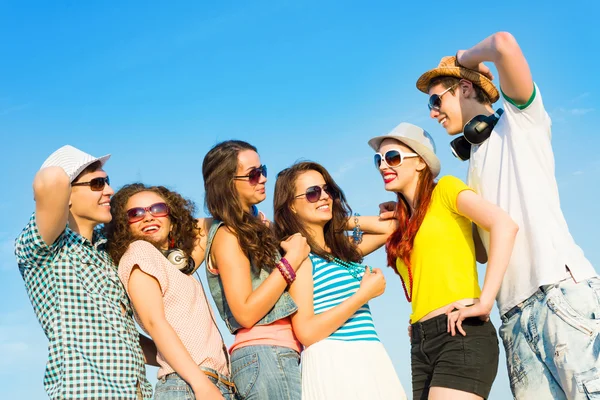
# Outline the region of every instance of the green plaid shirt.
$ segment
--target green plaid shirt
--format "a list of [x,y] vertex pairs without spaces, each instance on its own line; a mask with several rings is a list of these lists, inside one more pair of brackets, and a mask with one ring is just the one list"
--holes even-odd
[[144,360],[130,302],[118,277],[115,266],[105,250],[106,239],[96,231],[92,243],[67,227],[52,245],[47,245],[40,236],[34,212],[28,224],[16,240],[15,251],[20,271],[36,315],[49,341],[49,355],[44,378],[44,385],[50,399],[136,399],[140,388],[144,398],[151,398],[152,390],[146,378]]

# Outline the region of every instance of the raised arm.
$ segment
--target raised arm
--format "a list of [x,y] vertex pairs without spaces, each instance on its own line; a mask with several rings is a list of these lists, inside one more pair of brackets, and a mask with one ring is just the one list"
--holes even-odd
[[[347,222],[346,230],[351,231],[358,225],[363,232],[362,242],[357,246],[361,253],[365,256],[371,253],[384,245],[390,234],[393,233],[397,225],[397,221],[393,219],[384,220],[376,216],[359,216],[349,218]],[[353,241],[353,237],[349,236],[349,240]]]
[[467,68],[478,71],[490,77],[491,75],[488,67],[482,64],[484,62],[493,62],[497,69],[499,74],[500,84],[502,91],[511,99],[519,105],[524,105],[529,101],[533,93],[533,81],[530,69],[523,53],[515,38],[509,32],[498,32],[485,39],[468,50],[459,50],[457,53],[457,60],[459,64]]
[[472,191],[466,190],[458,194],[457,205],[458,212],[465,216],[490,233],[489,255],[484,282],[479,301],[474,306],[463,308],[455,304],[459,311],[450,313],[449,322],[449,328],[454,336],[455,330],[454,322],[460,333],[466,335],[460,324],[465,318],[477,316],[483,319],[488,319],[507,267],[511,257],[516,235],[518,231],[518,225],[511,219],[509,215],[497,206],[487,201]]
[[52,245],[65,229],[67,224],[69,212],[69,205],[71,190],[70,180],[68,176],[61,167],[51,166],[38,171],[33,182],[33,186],[36,214],[36,220],[41,237],[47,245]]
[[296,279],[290,287],[289,292],[299,309],[292,317],[293,330],[300,342],[305,346],[309,346],[328,337],[343,325],[352,315],[372,298],[379,296],[384,292],[386,283],[382,272],[375,268],[371,274],[367,268],[358,291],[340,304],[320,314],[314,315],[312,266],[310,259],[306,259],[297,273]]
[[[245,328],[251,328],[270,311],[287,287],[287,283],[278,269],[274,269],[266,280],[257,288],[253,291],[251,279],[251,266],[249,260],[241,248],[235,235],[226,227],[222,227],[216,233],[211,252],[211,256],[219,272],[228,304],[237,322]],[[284,256],[291,265],[293,269],[297,270],[308,255],[310,250],[303,235],[295,234],[282,243],[282,248],[287,251]]]

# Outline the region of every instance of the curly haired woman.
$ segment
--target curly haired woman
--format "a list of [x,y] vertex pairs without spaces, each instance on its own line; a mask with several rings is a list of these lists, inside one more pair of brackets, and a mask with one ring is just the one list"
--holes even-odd
[[201,243],[207,239],[202,235],[200,226],[208,221],[196,221],[193,216],[195,208],[192,202],[162,186],[148,186],[137,183],[123,186],[111,199],[112,221],[105,227],[108,240],[108,251],[118,265],[118,274],[134,306],[136,320],[145,332],[151,336],[155,343],[158,351],[157,359],[160,366],[156,387],[155,400],[200,398],[223,399],[234,399],[235,387],[229,377],[230,371],[228,355],[202,286],[192,275],[201,262],[204,254]]

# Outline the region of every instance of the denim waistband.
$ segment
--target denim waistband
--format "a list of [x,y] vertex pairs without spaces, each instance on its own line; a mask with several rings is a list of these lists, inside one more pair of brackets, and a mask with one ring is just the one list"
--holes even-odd
[[[211,368],[200,366],[200,370],[205,374],[210,377],[212,377],[222,383],[231,388],[235,389],[235,385],[232,380],[228,377]],[[180,375],[175,372],[167,374],[159,379],[163,381],[170,379],[179,379],[183,380]]]
[[558,282],[557,284],[552,284],[541,286],[529,297],[527,299],[513,307],[508,311],[501,316],[501,320],[504,322],[508,321],[511,317],[520,312],[524,308],[536,301],[543,300],[544,298],[550,290],[558,286]]
[[442,314],[422,322],[417,322],[411,325],[411,342],[416,343],[424,339],[431,338],[440,334],[447,332],[447,325],[448,319],[446,314]]

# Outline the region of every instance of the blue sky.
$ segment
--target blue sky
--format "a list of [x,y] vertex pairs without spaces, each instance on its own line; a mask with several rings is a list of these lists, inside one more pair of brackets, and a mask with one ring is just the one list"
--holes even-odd
[[[217,141],[233,138],[244,139],[256,145],[272,176],[267,185],[269,197],[260,207],[270,216],[275,173],[298,159],[312,159],[327,166],[344,190],[354,210],[364,215],[376,213],[378,204],[390,198],[373,166],[367,140],[405,121],[424,126],[436,140],[444,174],[466,177],[466,166],[452,157],[444,130],[428,118],[425,95],[417,91],[414,84],[421,73],[437,65],[441,57],[469,47],[498,30],[513,32],[524,50],[553,122],[553,142],[562,206],[573,236],[597,269],[600,264],[597,228],[600,218],[595,212],[600,168],[597,96],[600,86],[593,74],[597,65],[597,16],[600,7],[592,1],[554,3],[505,1],[499,5],[471,3],[465,10],[445,2],[405,5],[397,1],[366,2],[338,1],[170,2],[54,2],[0,1],[0,131],[2,139],[1,175],[3,222],[0,232],[0,346],[0,379],[6,399],[44,399],[42,382],[48,344],[29,304],[13,255],[13,242],[34,209],[31,187],[33,176],[49,153],[67,143],[96,155],[113,154],[106,167],[115,188],[134,181],[166,185],[195,200],[203,217],[202,158]],[[410,391],[410,355],[406,329],[410,311],[397,276],[388,268],[386,293],[371,303],[377,327],[406,390]],[[503,350],[499,372],[490,398],[510,398]],[[382,249],[368,258],[369,265],[383,267],[385,259]],[[154,383],[157,369],[148,368],[148,375]],[[500,326],[496,310],[492,321]]]

